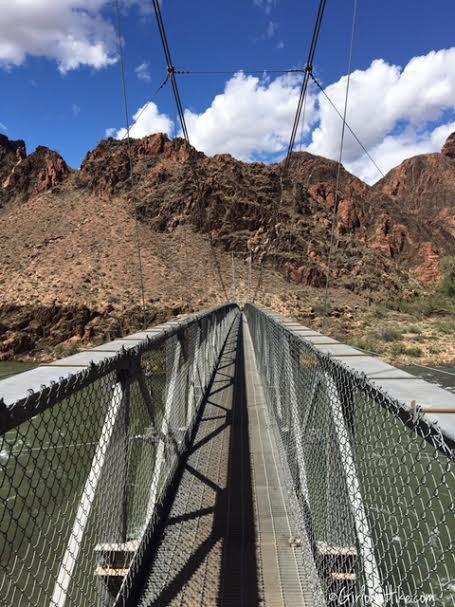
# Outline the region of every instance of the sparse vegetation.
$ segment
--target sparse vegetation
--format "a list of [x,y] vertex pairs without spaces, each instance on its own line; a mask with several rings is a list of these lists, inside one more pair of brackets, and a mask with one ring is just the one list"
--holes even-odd
[[314,306],[314,311],[317,316],[323,317],[331,314],[332,309],[332,305],[331,307],[330,303],[320,302],[322,303],[316,303]]
[[73,355],[78,353],[80,348],[80,344],[71,343],[73,344],[63,345],[58,345],[54,348],[54,352],[57,358],[61,358]]
[[441,269],[443,276],[440,289],[442,293],[450,297],[455,297],[455,256],[447,256],[442,258],[441,263]]
[[453,334],[455,337],[455,319],[453,320],[439,320],[434,323],[434,325],[435,329],[441,333],[448,335]]
[[342,339],[340,340],[355,348],[369,352],[378,354],[382,353],[383,349],[380,344],[372,339],[364,338],[351,337],[346,339]]
[[384,327],[378,334],[377,332],[377,337],[381,340],[385,342],[392,342],[396,341],[401,340],[402,336],[402,332],[396,329],[392,328]]
[[416,346],[409,346],[409,347],[402,343],[393,344],[390,351],[393,356],[401,356],[403,355],[413,357],[420,357],[423,355],[423,351],[420,347]]

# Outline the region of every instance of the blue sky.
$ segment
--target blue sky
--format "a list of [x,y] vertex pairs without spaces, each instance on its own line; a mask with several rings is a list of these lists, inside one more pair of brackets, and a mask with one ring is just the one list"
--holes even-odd
[[[289,138],[299,85],[299,76],[249,75],[248,69],[277,69],[299,67],[305,63],[318,0],[254,0],[208,1],[163,0],[162,11],[176,68],[197,70],[245,70],[237,75],[187,75],[178,77],[192,141],[208,154],[227,151],[244,160],[275,160],[283,156]],[[114,4],[108,0],[60,0],[57,10],[55,0],[0,0],[0,43],[1,131],[11,138],[24,138],[30,151],[37,145],[46,145],[60,152],[74,168],[109,130],[115,136],[121,136],[124,118],[114,31]],[[442,140],[455,128],[455,54],[453,35],[455,4],[450,0],[435,0],[431,3],[406,0],[360,0],[354,50],[352,92],[348,119],[384,171],[411,154],[437,150]],[[130,115],[152,100],[134,127],[136,136],[163,129],[177,135],[175,107],[169,86],[152,96],[165,77],[165,64],[154,17],[149,0],[121,0]],[[353,4],[352,0],[328,0],[314,70],[338,106],[342,107]],[[340,121],[313,89],[308,101],[303,145],[313,152],[337,158]],[[348,136],[343,158],[348,168],[371,182],[380,177]]]

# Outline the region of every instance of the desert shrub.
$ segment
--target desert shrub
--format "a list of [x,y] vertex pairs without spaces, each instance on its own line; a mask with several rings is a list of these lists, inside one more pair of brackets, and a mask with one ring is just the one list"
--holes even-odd
[[371,339],[367,338],[361,338],[353,337],[346,340],[345,341],[346,344],[358,349],[367,351],[368,352],[376,354],[380,354],[382,350],[381,346],[375,341]]
[[405,353],[409,356],[415,357],[419,357],[422,356],[423,352],[421,348],[417,346],[411,346],[407,348]]
[[440,288],[441,292],[442,292],[450,297],[455,297],[455,256],[446,256],[441,259],[442,280]]
[[435,329],[441,333],[450,335],[451,334],[455,334],[455,320],[441,320],[434,323],[434,325]]
[[412,334],[419,335],[423,332],[422,331],[418,326],[414,325],[410,325],[410,326],[404,328],[403,331],[404,333],[408,333]]
[[413,357],[418,357],[422,356],[423,352],[421,348],[417,346],[413,346],[407,347],[401,343],[394,343],[392,346],[390,351],[393,356],[406,355]]
[[377,304],[374,306],[373,313],[373,317],[381,319],[386,317],[390,311],[390,308],[389,308],[383,304]]
[[397,341],[401,339],[402,335],[401,331],[391,328],[383,328],[377,335],[377,337],[383,341],[388,342],[392,342]]

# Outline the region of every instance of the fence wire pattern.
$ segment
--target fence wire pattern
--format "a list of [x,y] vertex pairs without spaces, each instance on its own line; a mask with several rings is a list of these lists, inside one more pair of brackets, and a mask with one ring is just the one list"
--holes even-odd
[[275,432],[289,498],[293,503],[295,538],[290,539],[302,556],[309,606],[370,605],[380,607],[402,605],[455,606],[455,452],[452,443],[421,414],[414,418],[406,407],[379,390],[363,376],[319,351],[307,341],[293,334],[270,314],[251,305],[245,305],[245,312],[252,336],[258,367],[265,389],[270,420]]
[[[5,607],[74,607],[123,605],[127,601],[142,559],[159,518],[160,508],[192,432],[200,404],[208,387],[224,342],[238,310],[237,306],[227,305],[174,323],[137,346],[92,365],[86,370],[29,395],[7,410],[0,408],[0,606]],[[25,383],[26,373],[20,380]]]

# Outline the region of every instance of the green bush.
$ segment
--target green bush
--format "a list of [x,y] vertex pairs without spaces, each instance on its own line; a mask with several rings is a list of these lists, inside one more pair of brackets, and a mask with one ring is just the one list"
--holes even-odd
[[455,256],[446,256],[441,259],[441,269],[443,277],[440,288],[442,292],[450,297],[455,297]]
[[422,356],[423,352],[421,348],[417,346],[413,346],[407,347],[403,344],[399,343],[394,343],[392,346],[390,351],[393,356],[406,355],[413,357],[418,357]]
[[451,334],[455,334],[455,320],[440,320],[442,321],[437,321],[434,325],[437,331],[441,333],[450,335]]
[[411,346],[406,349],[406,353],[408,356],[417,357],[421,357],[423,353],[422,349],[420,347],[416,346]]
[[353,337],[345,340],[346,344],[358,349],[368,351],[366,352],[377,354],[381,354],[382,349],[380,345],[375,341],[368,338],[357,337]]

